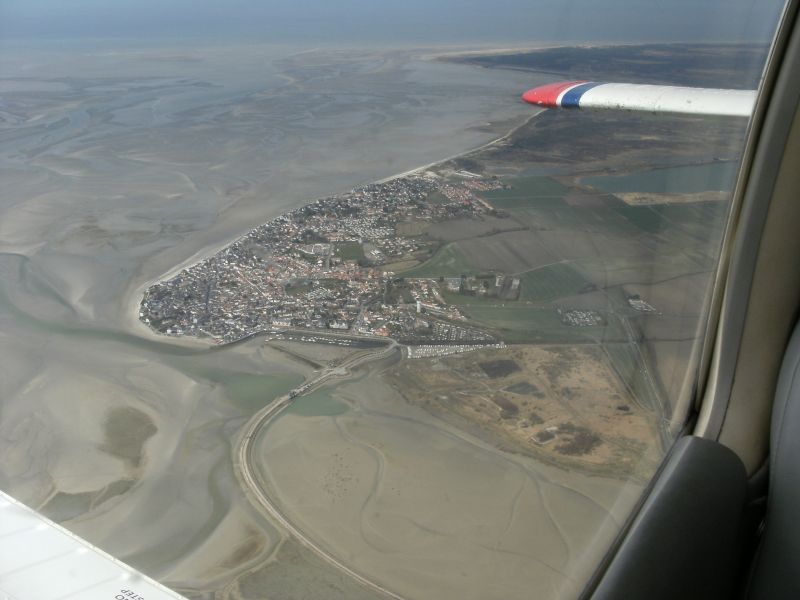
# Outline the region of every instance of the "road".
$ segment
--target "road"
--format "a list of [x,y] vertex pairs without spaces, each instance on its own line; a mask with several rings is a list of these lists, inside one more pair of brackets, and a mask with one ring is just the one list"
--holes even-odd
[[276,399],[264,407],[249,420],[234,451],[234,467],[238,478],[256,507],[282,526],[299,542],[330,565],[356,580],[363,585],[390,598],[404,600],[400,596],[353,570],[323,548],[318,545],[303,532],[290,522],[272,502],[260,484],[253,465],[254,446],[259,434],[273,418],[279,414],[295,400],[314,390],[332,377],[346,375],[349,370],[364,363],[387,357],[400,347],[396,341],[390,340],[387,347],[372,353],[358,355],[334,368],[327,368],[291,392]]

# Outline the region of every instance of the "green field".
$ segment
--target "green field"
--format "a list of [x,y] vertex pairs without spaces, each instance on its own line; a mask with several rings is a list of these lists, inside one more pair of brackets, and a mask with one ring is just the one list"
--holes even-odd
[[353,260],[358,261],[364,258],[364,253],[361,244],[355,241],[344,241],[342,242],[337,242],[334,249],[334,254],[344,260]]
[[697,202],[681,204],[669,204],[645,206],[632,206],[613,196],[605,196],[606,205],[640,229],[651,233],[680,231],[693,238],[697,241],[706,241],[709,230],[720,232],[724,227],[729,206],[727,202]]
[[431,225],[431,223],[426,221],[405,221],[397,223],[395,229],[398,236],[408,236],[412,237],[422,235]]
[[533,229],[575,229],[585,227],[585,220],[567,205],[563,201],[559,200],[559,206],[552,205],[548,208],[539,208],[525,207],[509,209],[505,211],[517,222],[521,225]]
[[448,304],[464,306],[500,306],[505,303],[510,302],[512,303],[516,301],[505,301],[495,297],[477,296],[450,292],[442,288],[441,292],[444,299]]
[[608,196],[605,200],[606,204],[613,210],[622,216],[641,230],[652,233],[661,231],[664,227],[665,223],[663,217],[650,206],[632,206],[613,196]]
[[548,307],[533,307],[515,304],[483,306],[472,305],[462,309],[472,320],[496,330],[505,342],[516,343],[574,343],[597,342],[621,342],[626,340],[626,334],[620,320],[613,314],[606,314],[607,324],[587,327],[573,327],[564,325],[555,309]]
[[417,278],[421,277],[430,278],[434,278],[442,276],[458,276],[462,274],[470,274],[474,273],[475,269],[467,260],[459,249],[456,243],[450,243],[440,248],[432,258],[424,263],[400,274],[404,277]]
[[287,284],[286,289],[287,295],[292,296],[299,296],[308,292],[311,288],[310,284],[304,283],[296,283],[292,284]]
[[695,242],[700,242],[704,245],[708,245],[710,240],[722,237],[726,223],[729,207],[728,202],[700,202],[678,205],[662,205],[655,208],[659,215],[672,226],[670,232],[679,230]]
[[580,259],[570,263],[573,268],[582,274],[587,281],[591,281],[600,287],[607,288],[628,284],[643,283],[655,283],[672,279],[698,270],[697,264],[683,253],[660,254],[656,257],[626,257]]
[[535,302],[551,300],[576,294],[585,289],[589,282],[573,267],[564,262],[535,269],[520,275],[521,284],[521,291],[520,300],[529,300]]
[[498,209],[528,208],[549,208],[563,205],[563,197],[568,193],[569,188],[550,178],[541,176],[533,176],[511,179],[507,180],[513,189],[482,191],[481,196],[488,200]]
[[426,198],[426,203],[433,205],[437,205],[446,204],[451,201],[439,191],[432,191]]

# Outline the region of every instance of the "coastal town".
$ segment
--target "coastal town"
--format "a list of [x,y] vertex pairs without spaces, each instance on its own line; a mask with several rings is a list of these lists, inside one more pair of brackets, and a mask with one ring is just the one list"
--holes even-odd
[[408,344],[482,345],[499,343],[496,334],[470,323],[457,306],[446,301],[445,294],[514,298],[519,296],[520,280],[508,274],[492,273],[477,277],[464,274],[457,277],[402,277],[395,270],[411,261],[422,262],[437,252],[438,243],[420,234],[424,224],[466,218],[478,219],[498,212],[475,192],[503,188],[502,181],[462,170],[448,179],[431,172],[373,184],[317,201],[280,216],[250,231],[220,252],[147,289],[141,304],[139,318],[153,329],[165,335],[205,337],[216,343],[229,343],[259,332],[295,329],[353,335],[389,337]]

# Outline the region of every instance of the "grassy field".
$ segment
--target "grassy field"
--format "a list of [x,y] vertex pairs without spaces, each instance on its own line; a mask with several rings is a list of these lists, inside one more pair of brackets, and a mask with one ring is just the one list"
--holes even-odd
[[419,261],[413,260],[406,260],[404,261],[399,261],[394,263],[390,263],[380,266],[381,270],[386,271],[390,271],[395,273],[399,273],[403,271],[408,270],[419,265]]
[[426,202],[432,205],[437,205],[446,204],[451,201],[439,191],[432,191],[426,198]]
[[287,285],[286,289],[286,293],[290,296],[298,296],[307,293],[311,288],[311,286],[307,284],[296,284]]
[[451,243],[442,247],[431,259],[420,265],[407,271],[400,273],[404,277],[428,277],[451,276],[458,276],[462,274],[470,274],[474,272],[474,268],[466,259],[455,243]]
[[621,342],[626,340],[626,334],[618,318],[611,314],[607,315],[607,325],[601,325],[585,327],[573,327],[564,325],[555,309],[548,307],[535,307],[508,303],[504,306],[500,305],[485,306],[471,305],[462,309],[469,317],[479,323],[497,330],[505,342],[516,343],[571,343],[594,342]]
[[586,287],[589,283],[577,270],[568,264],[560,263],[539,268],[520,275],[521,284],[521,300],[528,300],[536,302],[551,300],[576,294]]
[[702,202],[679,205],[666,205],[655,207],[660,217],[668,223],[670,233],[677,230],[684,234],[695,243],[714,247],[709,249],[716,254],[716,244],[710,242],[717,239],[721,239],[727,219],[729,204],[725,202]]
[[533,229],[573,229],[582,228],[585,224],[584,220],[569,207],[563,201],[559,200],[560,205],[547,208],[537,208],[527,207],[510,209],[506,211],[512,218],[521,225]]
[[652,233],[669,232],[681,232],[697,241],[706,241],[709,230],[720,231],[724,228],[729,204],[722,202],[704,202],[680,204],[670,204],[647,206],[632,206],[613,196],[606,196],[605,201],[610,208],[633,224],[641,230]]
[[613,196],[607,196],[605,200],[607,205],[641,230],[652,233],[660,231],[664,229],[665,223],[661,215],[650,206],[632,206]]
[[680,254],[665,254],[651,260],[647,257],[615,258],[595,258],[576,260],[571,263],[572,267],[581,273],[586,280],[591,281],[600,287],[607,288],[627,284],[648,284],[661,281],[666,281],[697,270],[696,264],[687,257]]
[[475,270],[486,272],[520,273],[558,261],[558,257],[549,251],[537,238],[536,234],[529,231],[512,231],[455,242],[461,255],[468,264]]
[[450,292],[445,289],[441,292],[443,297],[448,304],[463,306],[478,306],[489,307],[494,306],[499,307],[506,303],[513,303],[516,301],[505,301],[501,300],[496,297],[476,296]]
[[344,260],[353,260],[357,261],[364,258],[364,253],[361,244],[355,241],[342,241],[335,244],[334,254]]
[[535,176],[512,179],[508,181],[512,189],[486,191],[481,193],[482,197],[490,201],[496,208],[506,210],[516,208],[547,208],[563,204],[563,197],[570,191],[567,187],[548,177]]
[[395,228],[397,235],[404,236],[417,236],[422,234],[431,227],[431,223],[426,221],[404,221],[402,222],[398,222]]

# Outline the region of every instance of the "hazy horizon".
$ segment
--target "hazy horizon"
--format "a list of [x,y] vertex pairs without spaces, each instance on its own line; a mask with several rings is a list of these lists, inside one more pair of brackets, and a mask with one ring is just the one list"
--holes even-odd
[[174,0],[167,5],[153,0],[121,0],[112,4],[98,0],[5,0],[0,7],[0,41],[105,39],[136,40],[143,43],[202,39],[284,43],[357,44],[367,43],[447,45],[469,43],[502,43],[514,45],[554,42],[722,41],[768,42],[782,3],[776,0],[758,3],[754,0],[712,0],[701,5],[685,0],[669,3],[653,0],[648,7],[638,0],[616,0],[600,5],[590,0],[541,0],[534,4],[524,0],[500,0],[490,3],[478,0],[444,0],[434,3],[418,0],[390,4],[358,0],[346,0],[333,4],[318,0],[257,2],[253,0],[233,0],[224,4],[210,1]]

